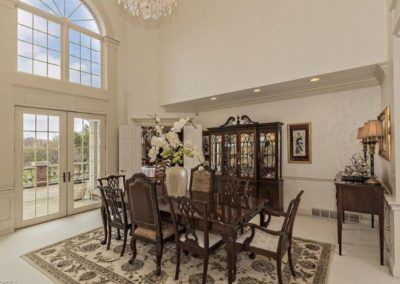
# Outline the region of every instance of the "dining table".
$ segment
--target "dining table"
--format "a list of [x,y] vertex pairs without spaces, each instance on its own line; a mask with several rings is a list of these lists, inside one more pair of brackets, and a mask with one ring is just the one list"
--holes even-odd
[[[236,272],[236,254],[234,246],[237,236],[242,232],[244,225],[250,221],[254,217],[260,213],[262,221],[264,218],[264,214],[262,209],[267,206],[268,200],[264,198],[250,197],[243,198],[240,204],[235,203],[223,202],[220,200],[217,193],[194,192],[194,190],[191,194],[192,199],[197,200],[206,201],[208,206],[208,214],[209,232],[220,235],[225,243],[225,248],[227,256],[228,284],[235,282]],[[169,213],[170,209],[167,198],[159,198],[159,211]]]
[[[193,199],[207,202],[209,232],[220,235],[224,241],[227,258],[227,272],[228,283],[230,284],[234,282],[236,277],[236,253],[234,247],[235,242],[237,238],[242,232],[245,224],[257,215],[261,215],[261,220],[264,220],[264,214],[262,209],[266,207],[269,199],[250,196],[242,199],[244,201],[239,204],[236,203],[222,202],[217,193],[193,192],[190,195],[187,191],[187,196]],[[170,216],[170,208],[167,196],[158,192],[158,202],[160,213],[164,216]],[[101,244],[105,244],[107,240],[107,227],[104,223],[104,238]],[[105,210],[102,208],[102,214],[105,214]],[[128,204],[127,197],[124,203]]]

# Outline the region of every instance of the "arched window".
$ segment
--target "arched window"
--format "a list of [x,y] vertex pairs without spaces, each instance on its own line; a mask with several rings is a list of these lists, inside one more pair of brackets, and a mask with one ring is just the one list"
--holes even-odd
[[101,41],[102,37],[100,28],[92,12],[83,0],[20,0],[18,7],[18,22],[17,39],[18,43],[17,60],[17,70],[23,72],[98,88],[102,88],[102,46]]

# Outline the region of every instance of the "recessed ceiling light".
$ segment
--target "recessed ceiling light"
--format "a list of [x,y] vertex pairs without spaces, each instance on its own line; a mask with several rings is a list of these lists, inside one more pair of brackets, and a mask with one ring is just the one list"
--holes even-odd
[[310,79],[310,82],[316,82],[320,81],[320,78],[318,77],[314,77]]
[[211,97],[211,100],[217,100],[217,98],[215,97]]
[[258,88],[257,88],[252,91],[256,92],[260,92],[262,90]]

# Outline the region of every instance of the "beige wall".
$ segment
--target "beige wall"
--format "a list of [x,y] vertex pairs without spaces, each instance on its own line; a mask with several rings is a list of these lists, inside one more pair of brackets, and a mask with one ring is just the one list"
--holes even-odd
[[[350,163],[351,156],[362,151],[361,145],[355,138],[357,127],[362,125],[364,121],[374,118],[380,112],[380,87],[369,88],[296,99],[240,107],[215,111],[201,112],[197,118],[205,128],[222,125],[229,116],[233,116],[247,114],[253,121],[264,122],[280,121],[285,124],[283,130],[283,165],[284,187],[284,208],[289,202],[301,190],[305,191],[300,207],[304,213],[311,214],[311,208],[318,208],[336,210],[335,191],[333,179],[337,173]],[[312,164],[292,164],[287,162],[287,124],[304,122],[312,122]],[[380,159],[377,159],[376,169],[379,175]]]
[[163,24],[160,35],[161,39],[161,90],[163,104],[177,102],[291,80],[324,73],[337,71],[386,61],[386,13],[385,0],[278,0],[217,0],[183,0],[174,14]]

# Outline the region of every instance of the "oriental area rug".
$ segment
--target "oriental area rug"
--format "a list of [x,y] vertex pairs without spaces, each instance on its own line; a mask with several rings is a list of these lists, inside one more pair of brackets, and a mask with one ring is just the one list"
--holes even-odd
[[[120,257],[122,246],[122,240],[112,239],[110,251],[100,244],[103,234],[102,229],[96,229],[89,232],[70,238],[23,255],[22,257],[37,269],[46,275],[56,283],[97,283],[101,284],[124,283],[202,283],[203,259],[181,253],[180,277],[178,281],[174,281],[176,256],[174,241],[165,244],[162,262],[162,272],[160,277],[155,276],[155,249],[153,244],[137,241],[137,257],[133,264],[128,263],[131,256],[130,248],[128,243],[124,256]],[[294,238],[292,255],[297,276],[292,278],[286,255],[283,261],[283,281],[290,284],[301,283],[312,283],[319,284],[326,283],[332,256],[334,252],[334,245],[304,239]],[[238,255],[236,283],[240,284],[277,283],[277,277],[275,261],[259,255],[254,259],[250,259],[247,252]],[[226,272],[226,253],[223,246],[210,256],[208,270],[207,283],[227,283]]]

